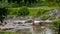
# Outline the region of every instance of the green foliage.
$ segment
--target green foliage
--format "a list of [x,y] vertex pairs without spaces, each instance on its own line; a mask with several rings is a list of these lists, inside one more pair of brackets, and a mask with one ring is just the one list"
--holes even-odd
[[0,0],[1,1],[3,0]]
[[14,32],[6,32],[2,31],[4,32],[0,32],[0,34],[18,34],[20,33]]
[[46,11],[47,12],[49,11],[47,10],[40,9],[37,13],[37,16],[41,15],[39,16],[43,15],[46,15]]
[[0,8],[8,7],[7,8],[9,7],[9,3],[4,1],[0,1]]
[[37,15],[42,15],[43,13],[42,9],[41,11],[40,9],[37,13]]
[[[7,0],[5,1],[5,0],[0,0],[0,2],[2,2],[3,4],[5,4],[3,5],[4,6],[4,5],[11,5],[11,3],[14,3],[12,4],[13,7],[15,5],[15,2],[18,3],[16,4],[17,7],[19,5],[19,8],[20,6],[32,6],[32,7],[35,6],[36,7],[36,6],[60,6],[60,0]],[[5,2],[8,1],[6,4]],[[7,4],[8,3],[8,4]],[[36,5],[36,6],[35,6]]]
[[0,20],[2,23],[5,17],[6,17],[8,13],[6,8],[0,8]]
[[57,19],[52,22],[57,26],[59,26],[60,22],[60,19]]
[[23,0],[8,0],[9,3],[13,2],[12,3],[18,2],[16,3],[19,3]]
[[45,20],[51,17],[48,15],[43,15],[42,14],[41,19]]
[[11,9],[9,8],[8,10],[9,14],[7,15],[12,16],[13,15],[17,15],[18,9],[19,8],[15,9]]
[[9,6],[11,7],[15,7],[13,8],[19,7],[19,5],[16,1],[15,3],[10,3]]
[[29,11],[27,7],[23,6],[22,8],[21,6],[21,10],[20,8],[17,15],[20,16],[25,16],[29,14]]
[[[49,7],[44,6],[40,7],[29,7],[27,8],[29,12],[29,15],[27,16],[37,16],[38,11],[43,11],[45,13],[41,13],[45,15],[45,14],[48,15],[46,12],[48,12],[48,10],[54,9],[58,9],[58,7]],[[18,13],[21,8],[22,10],[22,7],[18,7],[20,8],[10,8],[8,9],[10,17],[12,15],[17,15],[17,13]],[[40,16],[39,14],[38,16]],[[24,8],[24,10],[25,10],[25,9]]]
[[60,19],[57,19],[53,21],[54,24],[57,29],[55,31],[59,32],[57,33],[59,34],[60,30]]

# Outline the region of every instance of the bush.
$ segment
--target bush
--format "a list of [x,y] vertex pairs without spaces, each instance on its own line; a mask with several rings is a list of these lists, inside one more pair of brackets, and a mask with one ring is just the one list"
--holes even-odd
[[46,15],[48,11],[49,10],[45,10],[41,9],[37,12],[37,16],[41,15],[39,16],[43,15]]
[[58,32],[58,34],[59,34],[60,30],[60,19],[57,19],[53,21],[53,22],[57,29],[54,30]]
[[48,19],[49,18],[51,17],[48,15],[43,15],[40,17],[44,20]]
[[41,15],[39,16],[41,16],[43,11],[41,10],[40,9],[37,13],[37,16]]
[[27,16],[29,13],[29,11],[27,7],[23,6],[22,8],[21,6],[21,10],[20,8],[17,15],[20,16]]
[[[29,14],[28,16],[37,16],[37,14],[39,10],[42,11],[43,11],[47,10],[49,12],[48,10],[50,10],[58,7],[33,7],[29,8],[28,6]],[[19,9],[22,9],[22,7],[18,8],[9,8],[8,10],[10,11],[10,15],[17,15],[16,11],[17,13]],[[45,13],[45,14],[49,15],[46,13]],[[42,14],[44,14],[43,12]],[[38,16],[40,16],[39,14]]]
[[53,21],[54,25],[59,26],[60,22],[60,19],[57,19]]

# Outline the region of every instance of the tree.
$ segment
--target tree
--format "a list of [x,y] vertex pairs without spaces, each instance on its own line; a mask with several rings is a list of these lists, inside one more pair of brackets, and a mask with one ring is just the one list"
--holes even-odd
[[0,22],[3,23],[4,18],[6,18],[8,13],[6,8],[0,8]]
[[25,7],[21,7],[21,9],[19,10],[17,15],[20,16],[25,16],[29,14],[29,9],[28,11],[27,7],[23,6]]
[[60,0],[56,0],[56,2],[58,5],[59,7],[60,5]]
[[[35,0],[24,0],[24,2],[23,3],[25,6],[31,4],[31,3],[35,3],[37,1]],[[22,1],[23,1],[23,0],[22,0]]]
[[6,0],[2,0],[1,2],[0,0],[0,8],[6,7],[6,8],[10,7],[8,2]]
[[14,3],[17,2],[18,4],[23,0],[8,0],[9,4],[10,2]]
[[46,0],[48,6],[58,6],[60,4],[60,0]]

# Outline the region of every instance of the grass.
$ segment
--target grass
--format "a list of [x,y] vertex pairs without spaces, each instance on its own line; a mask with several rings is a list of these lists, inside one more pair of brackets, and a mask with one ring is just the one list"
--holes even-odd
[[[23,34],[26,32],[20,32],[21,31],[17,32],[13,32],[5,31],[0,31],[0,34]],[[33,34],[31,32],[27,32],[26,33],[31,34]]]
[[0,32],[0,34],[18,34],[20,33],[14,32]]
[[[59,9],[59,7],[52,7],[42,6],[40,7],[28,7],[30,14],[27,16],[36,16],[36,15],[39,10],[39,9],[46,10],[57,9]],[[17,12],[21,7],[17,8],[9,8],[10,14],[11,15],[16,15]]]

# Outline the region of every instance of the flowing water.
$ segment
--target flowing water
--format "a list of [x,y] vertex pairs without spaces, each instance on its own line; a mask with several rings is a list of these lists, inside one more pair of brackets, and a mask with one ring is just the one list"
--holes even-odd
[[[44,25],[44,26],[43,25],[28,25],[29,24],[21,26],[21,25],[15,25],[15,26],[13,26],[12,25],[10,26],[11,29],[11,26],[14,28],[10,30],[6,30],[6,31],[14,31],[14,32],[17,32],[21,34],[53,34],[53,30],[48,27],[45,27],[49,25]],[[49,26],[50,26],[50,25]],[[7,27],[8,27],[8,26]]]
[[[13,25],[6,24],[8,25],[7,28],[9,27],[10,29],[12,27],[14,29],[8,30],[5,31],[9,31],[13,32],[11,31],[17,32],[21,34],[53,34],[54,31],[53,30],[49,28],[50,25],[48,25],[47,24],[43,26],[44,25],[28,25],[28,24],[21,26],[22,25],[18,25],[14,24],[16,25],[11,24]],[[45,26],[49,26],[47,27]]]
[[[33,25],[29,26],[20,26],[22,27],[18,26],[20,27],[14,27],[16,28],[11,30],[14,31],[21,33],[19,34],[53,34],[53,30],[47,27],[38,25],[32,26]],[[45,27],[45,28],[44,29],[44,27]]]

